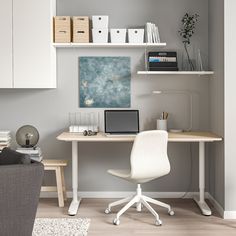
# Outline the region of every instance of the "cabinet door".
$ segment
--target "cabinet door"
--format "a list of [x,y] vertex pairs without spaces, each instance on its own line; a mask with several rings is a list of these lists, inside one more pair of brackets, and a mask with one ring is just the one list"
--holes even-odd
[[14,88],[56,88],[56,82],[55,67],[56,59],[56,49],[52,45],[52,19],[54,12],[55,0],[13,0],[13,30],[14,70]]
[[12,88],[13,85],[12,80],[12,0],[0,0],[0,27],[1,31],[0,42],[0,88]]

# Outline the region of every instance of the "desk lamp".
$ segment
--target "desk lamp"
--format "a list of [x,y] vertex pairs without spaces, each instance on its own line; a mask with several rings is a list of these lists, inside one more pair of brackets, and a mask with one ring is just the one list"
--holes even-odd
[[16,140],[18,144],[22,147],[27,148],[31,148],[35,147],[38,142],[39,138],[39,133],[37,129],[33,126],[29,125],[26,125],[19,128],[16,133]]
[[[192,102],[193,104],[193,98],[192,93],[188,92],[190,91],[180,90],[156,90],[151,93],[158,95],[165,94],[183,94],[188,96],[189,98],[190,113],[190,117],[189,128],[185,131],[191,131],[192,129],[193,111],[193,107]],[[171,131],[180,132],[184,132],[181,130],[169,130]]]

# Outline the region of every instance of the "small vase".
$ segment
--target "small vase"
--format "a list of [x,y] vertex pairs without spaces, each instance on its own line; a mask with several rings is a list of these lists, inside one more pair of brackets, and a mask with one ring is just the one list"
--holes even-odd
[[194,52],[193,54],[193,49],[191,45],[184,44],[184,48],[182,56],[182,70],[185,71],[194,71],[196,67],[196,63],[194,62],[196,62],[193,58]]

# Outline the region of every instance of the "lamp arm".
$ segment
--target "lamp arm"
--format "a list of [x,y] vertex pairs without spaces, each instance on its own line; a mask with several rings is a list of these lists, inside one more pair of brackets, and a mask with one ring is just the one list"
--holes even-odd
[[188,127],[187,131],[191,131],[192,129],[193,123],[192,125],[193,121],[193,97],[191,93],[189,93],[190,99],[190,120],[189,129]]
[[156,95],[161,94],[184,94],[188,96],[189,96],[189,100],[190,112],[190,116],[189,129],[188,127],[187,131],[191,131],[192,130],[193,122],[193,96],[191,92],[183,90],[155,90],[151,92],[154,94],[158,94]]

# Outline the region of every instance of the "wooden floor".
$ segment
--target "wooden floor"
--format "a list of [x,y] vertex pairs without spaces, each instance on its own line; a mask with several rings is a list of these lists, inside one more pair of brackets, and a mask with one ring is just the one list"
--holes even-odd
[[[116,211],[121,208],[115,208],[111,214],[107,215],[103,212],[108,203],[114,201],[114,199],[83,199],[80,206],[79,211],[76,217],[87,218],[91,218],[91,223],[88,234],[90,236],[100,235],[103,236],[134,236],[132,235],[147,236],[151,235],[164,236],[220,236],[224,235],[231,236],[236,236],[236,220],[223,220],[212,207],[213,211],[213,215],[208,217],[200,214],[200,211],[192,199],[166,199],[162,201],[171,204],[175,212],[175,216],[169,216],[166,211],[167,210],[158,207],[154,207],[158,212],[163,223],[163,225],[159,227],[154,225],[154,218],[145,208],[141,213],[137,213],[133,207],[120,218],[121,222],[119,226],[112,225],[112,221]],[[56,199],[41,199],[36,217],[71,217],[67,215],[68,206],[70,201],[67,202],[65,208],[58,208]]]

